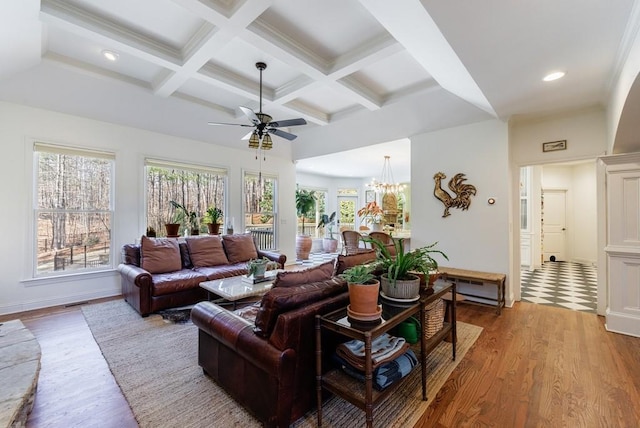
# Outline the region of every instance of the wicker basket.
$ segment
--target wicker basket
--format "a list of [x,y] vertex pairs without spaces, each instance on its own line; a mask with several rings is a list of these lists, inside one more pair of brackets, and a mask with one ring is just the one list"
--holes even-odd
[[445,303],[443,299],[438,299],[425,307],[425,314],[423,322],[425,338],[429,339],[437,333],[443,328],[445,311]]

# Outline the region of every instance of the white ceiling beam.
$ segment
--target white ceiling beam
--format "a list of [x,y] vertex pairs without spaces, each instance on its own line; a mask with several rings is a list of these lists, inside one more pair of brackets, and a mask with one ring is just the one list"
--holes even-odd
[[[376,40],[365,46],[362,52],[355,52],[340,59],[332,72],[327,62],[306,49],[287,36],[281,33],[275,28],[258,19],[248,29],[242,36],[247,41],[273,56],[294,67],[299,71],[308,76],[317,83],[306,87],[301,86],[296,89],[297,95],[302,95],[306,92],[316,89],[318,83],[324,83],[334,88],[357,103],[362,105],[371,110],[380,108],[379,100],[369,94],[354,90],[355,88],[342,83],[336,80],[370,63],[381,56],[387,56],[397,52],[397,44],[387,37]],[[284,96],[273,101],[277,104],[290,101],[291,96]]]
[[173,70],[178,69],[182,61],[180,53],[170,47],[111,22],[77,7],[58,0],[42,0],[40,17],[42,21],[61,29],[88,39],[112,46],[119,51],[128,53],[153,64]]
[[155,89],[156,94],[162,96],[168,96],[178,89],[215,55],[220,50],[241,33],[271,5],[272,1],[256,0],[247,0],[235,11],[229,19],[212,10],[204,12],[202,3],[192,0],[181,0],[176,2],[192,10],[197,10],[198,13],[203,12],[205,16],[212,19],[214,25],[208,23],[202,26],[191,39],[183,51],[184,63],[179,69],[175,70],[162,80]]
[[441,87],[497,118],[497,114],[482,91],[446,39],[420,0],[404,0],[400,2],[390,2],[386,0],[360,0],[360,2],[416,60],[439,83]]

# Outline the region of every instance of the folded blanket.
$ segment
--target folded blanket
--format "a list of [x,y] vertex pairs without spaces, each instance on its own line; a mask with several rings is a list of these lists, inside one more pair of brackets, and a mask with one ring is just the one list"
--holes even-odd
[[[372,340],[372,347],[371,351],[372,359],[372,365],[374,369],[383,363],[394,359],[405,352],[410,346],[403,337],[395,337],[386,333]],[[364,370],[365,366],[364,358],[365,354],[365,345],[363,341],[353,340],[338,345],[336,352],[339,356],[347,361],[353,366],[360,370]]]
[[[410,348],[406,352],[393,360],[382,364],[373,372],[373,386],[378,390],[382,390],[397,381],[403,378],[410,373],[413,368],[419,363],[414,352]],[[346,373],[360,380],[365,381],[364,373],[351,365],[345,360],[336,354],[333,355],[334,360],[340,367]]]

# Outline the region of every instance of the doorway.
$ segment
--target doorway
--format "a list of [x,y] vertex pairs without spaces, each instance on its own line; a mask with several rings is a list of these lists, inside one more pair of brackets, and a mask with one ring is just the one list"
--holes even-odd
[[587,161],[530,166],[521,168],[521,200],[520,204],[521,234],[521,262],[520,283],[521,301],[543,304],[587,312],[596,313],[597,305],[597,213],[596,165],[595,160]]
[[543,261],[567,261],[566,248],[566,190],[556,189],[542,189],[542,247]]

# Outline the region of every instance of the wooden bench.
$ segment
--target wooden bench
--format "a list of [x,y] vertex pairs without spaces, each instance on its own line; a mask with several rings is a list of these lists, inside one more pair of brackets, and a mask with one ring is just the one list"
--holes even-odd
[[[455,281],[457,286],[456,289],[458,294],[464,296],[467,302],[493,306],[496,306],[496,313],[500,316],[502,307],[505,307],[505,289],[506,275],[497,273],[483,272],[439,266],[438,271],[442,279],[448,281]],[[495,286],[497,290],[494,294],[485,288],[488,286]]]

